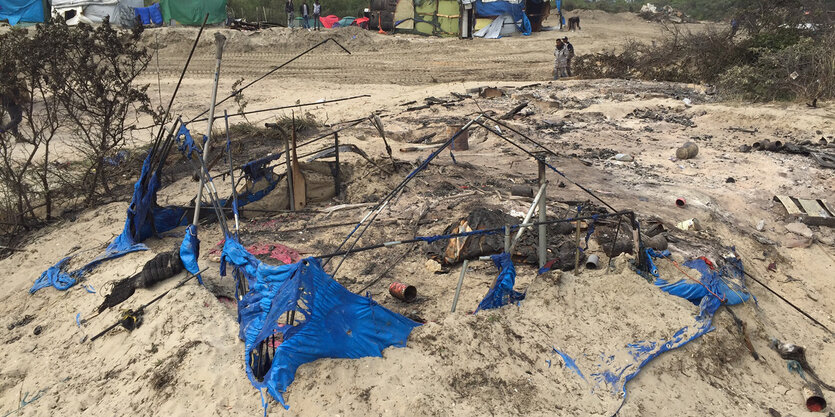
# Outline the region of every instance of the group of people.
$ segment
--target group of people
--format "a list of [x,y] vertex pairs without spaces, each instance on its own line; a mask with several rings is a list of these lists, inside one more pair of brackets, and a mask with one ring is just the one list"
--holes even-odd
[[[299,10],[302,17],[302,27],[310,30],[310,9],[306,0],[304,0]],[[320,15],[321,17],[321,5],[319,0],[315,0],[313,6],[312,10],[314,29],[319,31],[321,27]],[[287,0],[285,7],[285,11],[287,15],[287,28],[292,27],[295,20],[295,8],[292,0]]]
[[569,41],[567,36],[561,39],[556,39],[556,44],[554,54],[555,58],[555,62],[553,79],[557,80],[562,77],[568,77],[572,76],[571,65],[571,61],[575,55],[573,46]]

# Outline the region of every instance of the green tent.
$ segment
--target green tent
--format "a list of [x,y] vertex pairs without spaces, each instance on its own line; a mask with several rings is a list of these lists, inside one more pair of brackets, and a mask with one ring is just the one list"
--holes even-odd
[[164,20],[167,23],[173,20],[182,25],[192,26],[197,25],[201,25],[206,14],[209,13],[207,24],[213,24],[225,22],[227,17],[226,8],[227,4],[227,0],[160,0],[160,4]]

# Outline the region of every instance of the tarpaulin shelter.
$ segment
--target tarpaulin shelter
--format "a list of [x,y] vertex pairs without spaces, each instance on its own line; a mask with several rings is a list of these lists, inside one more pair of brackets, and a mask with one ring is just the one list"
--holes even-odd
[[324,28],[333,28],[335,24],[339,23],[339,17],[338,17],[334,15],[330,15],[326,16],[323,16],[319,18],[319,19],[321,23]]
[[484,29],[498,18],[500,23],[508,20],[514,23],[498,33],[506,35],[516,31],[527,35],[540,29],[541,23],[550,13],[551,5],[549,0],[395,0],[371,0],[370,5],[371,15],[369,28],[387,31],[402,31],[430,35],[453,36],[470,36],[470,27],[463,16],[476,17],[469,22],[474,30]]
[[113,25],[122,26],[131,26],[135,21],[134,9],[144,7],[143,0],[52,0],[52,16],[62,16],[68,25],[74,25],[80,23],[101,23],[107,16]]
[[140,8],[145,5],[142,0],[52,0],[52,16],[61,16],[68,25],[75,25],[79,23],[100,23],[106,18],[110,18],[110,23],[116,26],[133,26],[136,16],[134,12],[135,8]]
[[202,24],[206,14],[209,13],[207,24],[213,24],[225,22],[227,18],[227,14],[226,10],[227,4],[227,0],[160,0],[160,5],[165,22],[169,24],[172,20],[181,25],[190,26],[199,26]]
[[408,30],[413,30],[415,25],[415,5],[413,0],[372,0],[370,6],[369,25],[371,29],[378,30],[391,31],[395,29]]
[[0,2],[0,20],[7,20],[12,27],[20,22],[31,23],[38,23],[44,21],[44,11],[47,8],[45,0],[4,0]]

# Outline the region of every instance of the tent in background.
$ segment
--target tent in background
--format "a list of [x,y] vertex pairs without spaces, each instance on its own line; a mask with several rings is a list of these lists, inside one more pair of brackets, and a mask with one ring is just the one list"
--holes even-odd
[[19,22],[32,23],[44,22],[44,15],[45,5],[43,0],[5,0],[0,3],[0,20],[7,20],[11,26],[16,26]]
[[52,0],[52,16],[62,16],[68,25],[74,25],[80,23],[99,23],[103,21],[105,17],[109,17],[111,24],[118,26],[132,26],[135,20],[134,8],[143,6],[143,0]]
[[[386,31],[402,31],[429,35],[452,36],[469,36],[467,23],[462,21],[462,16],[470,12],[469,25],[473,22],[472,8],[475,9],[475,30],[484,29],[489,25],[494,24],[489,32],[497,36],[505,36],[518,32],[528,35],[533,31],[539,31],[542,23],[550,13],[552,0],[473,0],[469,1],[447,0],[370,0],[370,28]],[[507,25],[508,19],[513,23]]]
[[206,24],[215,24],[225,22],[227,18],[227,14],[226,10],[227,4],[227,0],[160,0],[160,4],[165,24],[170,24],[172,20],[179,24],[189,26],[200,26],[207,13],[210,15]]

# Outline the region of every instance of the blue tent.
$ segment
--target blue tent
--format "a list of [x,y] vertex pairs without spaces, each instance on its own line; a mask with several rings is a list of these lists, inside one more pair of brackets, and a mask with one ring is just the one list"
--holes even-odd
[[42,0],[4,0],[0,2],[0,20],[7,20],[13,26],[21,22],[39,23],[44,21],[44,5]]

